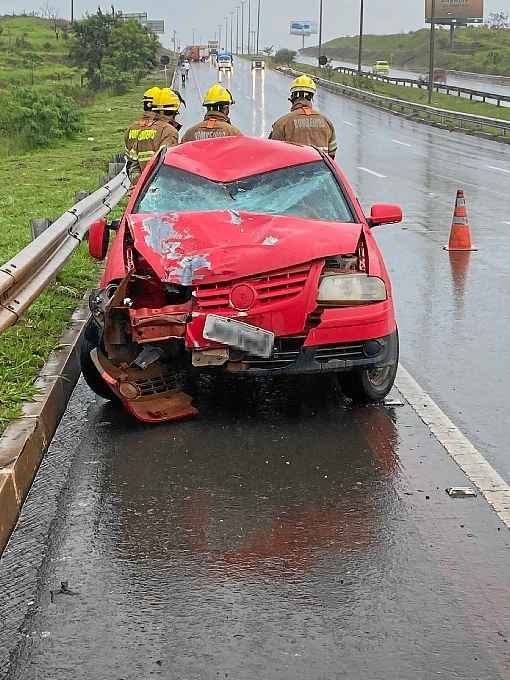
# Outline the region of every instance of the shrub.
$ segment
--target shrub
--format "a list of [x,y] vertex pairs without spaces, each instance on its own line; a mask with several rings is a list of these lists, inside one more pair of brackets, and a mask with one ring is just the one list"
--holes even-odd
[[58,97],[53,94],[40,93],[30,88],[21,88],[14,91],[11,95],[9,107],[0,108],[0,129],[6,137],[10,137],[14,129],[17,134],[17,144],[27,150],[48,145],[54,140],[71,137],[81,129],[81,115],[72,99],[65,97]]

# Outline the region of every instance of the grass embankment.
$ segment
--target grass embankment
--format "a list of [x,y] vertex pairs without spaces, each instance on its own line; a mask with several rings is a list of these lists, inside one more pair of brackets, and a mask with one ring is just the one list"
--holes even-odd
[[55,31],[55,24],[48,20],[35,17],[11,16],[2,16],[0,20],[0,91],[4,89],[7,96],[10,88],[18,86],[30,86],[41,92],[54,92],[58,87],[61,94],[79,95],[81,90],[85,99],[90,96],[87,90],[81,87],[81,73],[67,63],[68,43],[67,37],[68,31],[65,22],[58,22]]
[[[301,63],[295,63],[292,68],[312,75],[319,76],[340,83],[378,94],[411,102],[423,104],[428,104],[428,90],[388,84],[380,81],[364,77],[346,75]],[[510,120],[510,107],[498,107],[494,104],[472,101],[461,97],[439,93],[434,93],[432,99],[432,106],[444,109],[506,120]]]
[[[436,46],[436,66],[453,70],[504,75],[510,75],[510,29],[492,30],[485,26],[456,28],[453,50],[449,50],[449,31],[438,27]],[[389,35],[365,35],[363,43],[364,63],[370,65],[379,60],[388,60],[393,65],[421,71],[427,71],[429,40],[429,29],[423,29],[415,32]],[[358,54],[358,36],[337,38],[324,44],[324,54],[333,59],[342,61],[357,62]],[[315,56],[318,48],[307,48],[303,53]]]
[[[73,204],[77,191],[96,189],[111,157],[123,149],[123,131],[140,113],[142,92],[150,84],[142,83],[139,88],[125,95],[111,98],[103,95],[96,103],[84,109],[84,130],[73,140],[65,142],[54,148],[39,150],[9,158],[0,164],[0,185],[4,187],[0,200],[0,264],[9,259],[30,241],[30,219],[36,217],[57,217]],[[20,412],[22,402],[34,396],[33,381],[51,351],[57,346],[59,338],[67,326],[72,312],[87,289],[97,283],[98,268],[88,256],[86,246],[82,245],[57,277],[57,281],[36,302],[19,323],[0,336],[0,433]]]

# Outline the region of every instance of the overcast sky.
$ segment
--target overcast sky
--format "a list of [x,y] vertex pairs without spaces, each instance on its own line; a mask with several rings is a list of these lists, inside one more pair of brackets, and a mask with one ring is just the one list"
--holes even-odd
[[[169,33],[175,28],[183,45],[192,42],[192,29],[196,29],[196,36],[204,41],[213,37],[219,23],[225,25],[224,16],[239,4],[241,0],[182,0],[168,4],[154,0],[114,0],[115,8],[124,11],[147,11],[150,19],[165,19],[167,33],[163,38],[163,45],[169,46]],[[288,47],[299,47],[302,39],[287,35],[290,19],[318,19],[319,0],[261,0],[261,47],[270,44]],[[412,30],[424,26],[424,0],[365,0],[366,31],[377,33],[389,33]],[[359,0],[324,0],[324,40],[343,35],[357,33],[357,24],[359,20]],[[63,17],[69,16],[70,0],[0,0],[0,14],[36,10],[47,4],[56,8]],[[75,0],[75,17],[96,10],[98,3],[91,0]],[[510,0],[485,0],[486,15],[496,9],[510,10]],[[252,8],[256,8],[257,0],[251,0]],[[110,6],[101,1],[102,8]]]

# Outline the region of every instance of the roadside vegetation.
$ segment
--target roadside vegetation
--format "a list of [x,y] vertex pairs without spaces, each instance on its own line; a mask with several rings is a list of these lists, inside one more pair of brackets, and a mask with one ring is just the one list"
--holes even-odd
[[[449,50],[449,30],[437,27],[436,58],[436,67],[462,71],[506,75],[510,75],[510,28],[505,26],[497,28],[488,26],[472,26],[456,28],[453,49]],[[388,60],[392,66],[426,72],[429,52],[429,28],[413,32],[389,35],[365,35],[363,42],[363,62],[370,67],[376,60]],[[358,36],[337,38],[324,44],[323,53],[331,59],[356,63],[358,56]],[[317,47],[304,49],[304,55],[317,56]]]
[[[7,104],[0,113],[0,128],[4,142],[0,151],[0,183],[5,189],[0,195],[0,265],[22,249],[30,240],[30,219],[38,217],[56,218],[73,204],[78,191],[97,189],[112,157],[123,150],[124,129],[140,114],[142,93],[149,85],[162,83],[145,77],[155,54],[151,47],[150,56],[127,83],[128,91],[120,95],[103,74],[130,68],[130,64],[109,60],[107,52],[101,63],[99,81],[92,82],[97,70],[88,71],[74,67],[69,56],[73,38],[70,32],[64,40],[61,28],[57,39],[54,22],[31,17],[0,17],[0,96]],[[0,336],[0,433],[20,412],[22,403],[34,396],[34,379],[67,326],[72,312],[88,288],[96,285],[100,268],[88,257],[86,245],[82,245],[59,274],[56,280],[18,323]],[[31,81],[32,69],[26,67],[25,57],[28,52],[37,56],[31,60],[36,63],[33,87]],[[41,120],[52,134],[41,138]],[[20,128],[24,131],[17,136],[13,131]]]
[[0,157],[44,146],[51,146],[66,138],[71,138],[79,132],[82,126],[81,107],[92,102],[99,91],[106,90],[113,94],[123,94],[155,68],[159,44],[158,39],[136,22],[123,22],[116,16],[98,12],[72,24],[59,19],[49,20],[33,17],[0,16],[0,99],[5,103],[0,110],[0,132],[4,141],[0,149]]

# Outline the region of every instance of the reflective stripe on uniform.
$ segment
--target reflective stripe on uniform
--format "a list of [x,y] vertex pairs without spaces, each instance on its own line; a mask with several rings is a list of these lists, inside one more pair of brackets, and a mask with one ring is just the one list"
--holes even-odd
[[145,162],[149,160],[155,155],[155,151],[142,151],[137,153],[137,160],[142,161],[140,162]]
[[126,155],[129,159],[134,161],[138,160],[138,154],[135,148],[128,149],[127,146],[125,150]]

